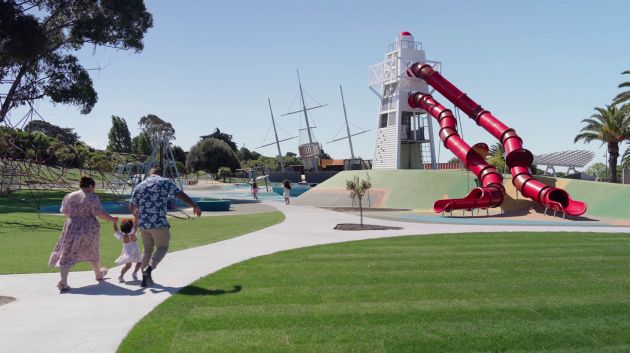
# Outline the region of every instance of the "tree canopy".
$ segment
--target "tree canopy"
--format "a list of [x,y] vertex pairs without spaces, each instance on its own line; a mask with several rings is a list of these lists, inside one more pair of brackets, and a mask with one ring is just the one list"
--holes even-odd
[[109,142],[108,143],[107,149],[113,152],[127,153],[131,153],[132,149],[132,142],[129,130],[126,122],[123,118],[116,116],[112,116],[112,126],[109,132],[108,137]]
[[175,160],[175,161],[180,162],[184,164],[186,163],[186,154],[184,150],[180,146],[174,145],[172,148],[173,156]]
[[203,136],[200,137],[203,139],[210,138],[214,138],[226,142],[231,149],[236,153],[238,150],[237,144],[233,141],[233,136],[229,134],[222,132],[221,132],[219,128],[215,128],[215,130],[212,134]]
[[175,140],[175,130],[172,125],[172,124],[165,121],[153,114],[148,114],[148,115],[141,117],[138,124],[142,130],[151,140],[156,137],[165,138],[169,140]]
[[220,140],[213,138],[207,138],[200,141],[192,147],[187,157],[187,168],[189,171],[196,172],[202,170],[207,172],[216,173],[220,167],[228,167],[233,170],[240,168],[240,164],[236,154],[225,141]]
[[582,141],[589,143],[592,141],[599,141],[607,145],[609,159],[608,161],[611,171],[610,175],[613,183],[617,183],[617,161],[620,154],[619,149],[619,145],[626,140],[630,140],[630,113],[627,109],[619,108],[614,105],[608,105],[604,108],[599,107],[593,108],[598,112],[581,121],[586,124],[581,130],[579,134],[575,137],[574,142]]
[[241,162],[246,161],[248,161],[254,159],[250,150],[243,146],[243,147],[240,148],[237,153],[237,156]]
[[[620,93],[615,97],[614,102],[616,104],[630,104],[630,89],[626,89],[626,90]],[[626,81],[628,82],[623,82],[617,87],[622,88],[626,88],[630,87],[630,81]],[[625,70],[627,71],[622,72],[622,75],[630,75],[630,70]]]
[[332,159],[332,158],[329,154],[325,152],[323,148],[321,148],[318,158],[321,159]]
[[504,146],[498,142],[490,146],[488,155],[486,157],[488,163],[496,168],[499,173],[507,172],[507,168],[505,160],[505,151]]
[[71,145],[79,141],[79,137],[73,128],[63,128],[45,121],[41,120],[31,120],[24,128],[25,131],[33,133],[36,132],[40,132],[45,135],[49,137],[55,138],[63,143]]
[[599,179],[605,179],[607,175],[607,169],[606,165],[600,162],[597,162],[588,167],[584,172],[585,174],[594,176]]
[[450,158],[447,162],[448,163],[461,163],[458,157],[454,157]]
[[150,139],[146,133],[142,132],[139,135],[132,138],[132,152],[139,155],[144,155],[146,156],[152,154],[152,145]]
[[143,0],[2,0],[0,4],[0,81],[5,83],[9,91],[0,93],[3,99],[0,109],[0,123],[4,120],[11,109],[47,97],[54,103],[77,105],[83,115],[89,113],[97,102],[97,95],[87,69],[82,66],[74,54],[87,44],[97,47],[101,46],[124,50],[142,51],[144,35],[152,25],[152,16],[146,9]]

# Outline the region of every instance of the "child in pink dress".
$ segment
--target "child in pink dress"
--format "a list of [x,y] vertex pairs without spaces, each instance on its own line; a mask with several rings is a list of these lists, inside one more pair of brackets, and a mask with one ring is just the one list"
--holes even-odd
[[126,219],[122,221],[119,231],[117,223],[114,222],[115,238],[123,242],[123,247],[120,256],[114,261],[118,265],[125,265],[121,270],[120,276],[118,278],[119,283],[123,283],[125,274],[131,267],[133,263],[137,263],[131,277],[135,280],[138,280],[137,273],[141,267],[141,257],[137,241],[136,232],[137,228],[131,219]]

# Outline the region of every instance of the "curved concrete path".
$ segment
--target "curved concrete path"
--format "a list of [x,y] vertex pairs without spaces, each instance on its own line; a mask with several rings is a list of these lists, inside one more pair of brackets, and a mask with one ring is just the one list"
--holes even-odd
[[[336,224],[358,222],[358,216],[305,206],[286,206],[281,202],[265,201],[287,215],[285,222],[265,229],[216,243],[168,254],[154,274],[157,285],[148,289],[141,289],[138,282],[122,284],[116,283],[119,268],[111,268],[108,280],[96,285],[91,272],[76,272],[70,274],[69,282],[73,289],[67,293],[59,294],[55,286],[58,280],[58,273],[0,276],[0,294],[15,297],[16,301],[0,307],[0,351],[7,352],[115,352],[119,344],[136,322],[176,291],[200,278],[230,265],[255,257],[285,250],[321,244],[404,235],[467,232],[526,231],[570,231],[630,233],[630,227],[562,227],[454,225],[438,224],[407,223],[383,220],[365,219],[366,223],[373,224],[400,226],[403,230],[350,232],[332,230]],[[186,234],[173,234],[178,237]]]

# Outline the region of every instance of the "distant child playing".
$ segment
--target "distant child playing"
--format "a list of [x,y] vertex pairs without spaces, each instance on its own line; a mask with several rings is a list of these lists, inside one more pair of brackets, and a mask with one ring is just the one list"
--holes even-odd
[[291,184],[289,180],[285,180],[283,183],[283,195],[285,202],[286,205],[290,204],[290,196]]
[[258,186],[255,180],[254,180],[251,187],[252,192],[254,199],[258,200]]
[[124,281],[124,275],[131,267],[133,263],[137,263],[131,277],[135,280],[138,280],[137,273],[141,267],[141,257],[137,243],[136,230],[137,228],[132,219],[126,219],[121,222],[120,231],[116,222],[114,222],[115,238],[123,242],[123,246],[121,254],[114,262],[118,265],[125,265],[122,269],[118,281],[122,284]]

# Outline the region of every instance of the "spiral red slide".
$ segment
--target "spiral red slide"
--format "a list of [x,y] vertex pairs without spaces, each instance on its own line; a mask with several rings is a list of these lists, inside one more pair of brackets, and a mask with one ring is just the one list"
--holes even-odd
[[[416,63],[410,66],[409,74],[422,79],[455,105],[502,143],[506,152],[506,163],[512,175],[512,181],[515,186],[522,194],[547,208],[574,216],[579,216],[586,212],[587,206],[584,202],[572,199],[565,190],[545,185],[537,180],[531,175],[530,168],[533,161],[532,153],[522,147],[522,140],[516,133],[514,129],[508,127],[500,121],[448,81],[429,64],[421,63]],[[440,122],[440,136],[446,147],[465,163],[466,167],[477,175],[481,183],[485,187],[485,179],[496,170],[490,171],[484,160],[467,145],[456,133],[454,117],[446,120],[448,110],[437,103],[431,96],[420,93],[412,93],[409,97],[410,106],[423,108]],[[446,208],[454,209],[471,208],[467,206],[480,191],[473,190],[465,199],[451,200],[454,204]],[[442,212],[435,206],[442,206],[446,207],[445,200],[435,202],[434,208],[435,212]],[[504,200],[501,192],[500,203],[488,202],[489,207],[498,206]],[[484,202],[492,197],[482,195],[477,200]],[[486,189],[491,186],[489,180]],[[477,157],[481,158],[480,162]]]
[[489,165],[478,152],[487,153],[488,147],[484,144],[479,144],[472,148],[460,137],[457,131],[457,121],[450,110],[440,105],[430,94],[414,93],[408,97],[408,102],[411,107],[424,109],[439,122],[440,128],[439,136],[446,148],[452,151],[478,178],[482,186],[473,189],[466,197],[459,199],[445,199],[436,201],[433,208],[436,213],[458,209],[486,208],[499,206],[503,202],[504,194],[504,188],[502,182],[502,177],[493,166]]

